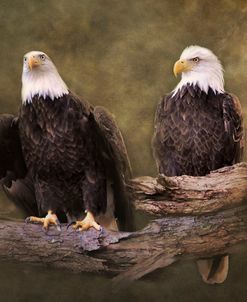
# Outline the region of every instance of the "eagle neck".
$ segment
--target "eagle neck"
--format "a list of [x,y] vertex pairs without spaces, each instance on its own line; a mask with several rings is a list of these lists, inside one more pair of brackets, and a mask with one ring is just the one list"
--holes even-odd
[[223,93],[225,92],[224,87],[224,81],[222,65],[219,63],[213,65],[212,67],[211,65],[204,69],[200,69],[196,71],[194,70],[190,70],[192,71],[182,73],[182,77],[180,81],[176,87],[173,91],[173,95],[174,94],[184,86],[187,85],[197,86],[203,91],[207,94],[210,89],[216,94],[219,93]]
[[173,92],[171,93],[169,99],[170,97],[174,100],[177,101],[181,99],[185,99],[183,98],[187,95],[191,96],[190,97],[190,99],[195,99],[199,100],[200,99],[205,100],[209,98],[209,97],[213,97],[213,100],[215,96],[224,94],[226,92],[221,92],[215,91],[209,87],[208,91],[207,89],[207,93],[203,90],[202,90],[200,86],[196,84],[197,85],[189,84],[188,83],[179,88],[175,93]]
[[52,101],[57,99],[69,93],[67,86],[60,76],[56,70],[53,71],[49,73],[41,72],[37,71],[33,72],[24,73],[22,77],[22,100],[23,104],[30,103],[35,96],[42,97],[44,100],[49,97]]

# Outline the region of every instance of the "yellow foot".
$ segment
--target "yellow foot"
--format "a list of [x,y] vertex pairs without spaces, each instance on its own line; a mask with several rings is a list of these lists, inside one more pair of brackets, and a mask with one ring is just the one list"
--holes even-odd
[[49,227],[49,225],[55,225],[59,231],[61,230],[60,223],[56,215],[57,214],[53,214],[52,211],[48,211],[48,214],[43,218],[41,218],[33,216],[27,217],[25,221],[28,223],[39,223],[43,224],[43,227],[46,231]]
[[92,213],[91,212],[87,212],[86,217],[81,221],[77,221],[73,227],[75,229],[79,229],[79,231],[82,231],[87,230],[92,227],[99,231],[102,229],[100,225],[96,222],[94,217]]

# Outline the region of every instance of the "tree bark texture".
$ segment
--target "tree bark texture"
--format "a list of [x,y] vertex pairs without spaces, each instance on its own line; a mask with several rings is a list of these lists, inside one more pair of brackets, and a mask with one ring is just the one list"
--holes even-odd
[[115,276],[116,281],[137,279],[158,268],[167,266],[181,259],[195,259],[209,257],[216,254],[235,253],[239,248],[247,250],[247,203],[246,199],[247,191],[247,163],[241,163],[234,166],[220,169],[204,177],[181,176],[177,177],[166,177],[161,175],[157,178],[147,177],[142,177],[131,180],[127,186],[137,210],[157,215],[160,217],[149,223],[144,229],[132,233],[112,232],[104,230],[100,233],[94,229],[84,232],[77,232],[63,225],[61,233],[51,226],[47,234],[43,231],[40,225],[28,224],[16,221],[0,220],[0,260],[13,260],[44,265],[72,270],[76,272],[89,272],[108,273]]

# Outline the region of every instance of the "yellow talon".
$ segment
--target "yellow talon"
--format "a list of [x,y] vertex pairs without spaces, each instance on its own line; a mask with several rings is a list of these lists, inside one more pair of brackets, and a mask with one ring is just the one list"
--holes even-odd
[[91,212],[87,212],[86,217],[81,221],[77,221],[73,227],[75,229],[79,229],[81,231],[87,230],[92,227],[99,231],[101,230],[101,226],[96,222],[94,217],[92,213]]
[[60,223],[56,215],[57,214],[53,214],[52,211],[48,211],[48,214],[44,217],[43,218],[32,216],[28,217],[26,220],[27,223],[32,222],[36,223],[40,223],[43,224],[43,227],[46,231],[49,227],[49,225],[56,225],[60,231]]

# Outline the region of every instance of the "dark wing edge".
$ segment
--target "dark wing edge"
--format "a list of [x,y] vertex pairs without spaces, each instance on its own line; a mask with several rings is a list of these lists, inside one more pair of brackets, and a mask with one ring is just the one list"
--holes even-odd
[[123,137],[112,114],[108,110],[101,106],[96,106],[93,110],[93,116],[98,128],[99,133],[104,142],[104,147],[102,153],[105,162],[105,166],[108,172],[113,179],[113,185],[115,209],[115,213],[120,229],[126,231],[132,231],[134,227],[133,218],[133,212],[130,197],[127,192],[126,185],[127,181],[131,178],[131,168],[129,159],[126,147],[124,141]]
[[152,146],[153,156],[155,160],[157,169],[161,174],[161,165],[160,159],[164,157],[163,156],[160,142],[161,142],[165,141],[165,137],[166,133],[164,133],[162,124],[163,120],[163,112],[166,99],[166,96],[162,96],[157,106],[154,119],[154,132],[151,143]]
[[223,116],[224,120],[225,130],[230,136],[234,145],[234,156],[232,164],[238,163],[242,160],[245,146],[245,134],[244,127],[242,110],[240,101],[239,101],[238,97],[231,93],[227,94],[227,96],[228,96],[223,103]]
[[21,145],[19,136],[18,131],[18,120],[12,115],[6,114],[2,114],[0,117],[0,180],[2,184],[8,184],[11,180],[24,177],[26,173],[26,168],[22,153]]
[[8,114],[2,114],[0,117],[0,184],[3,190],[9,199],[19,208],[27,215],[37,215],[37,205],[35,200],[35,196],[32,182],[31,178],[27,175],[27,171],[25,163],[22,152],[21,143],[19,135],[18,126],[18,118],[12,115]]
[[11,186],[9,187],[5,185],[2,186],[4,192],[8,198],[9,199],[16,205],[16,207],[20,209],[24,215],[29,216],[39,216],[39,212],[35,196],[35,192],[32,179],[27,175],[24,179],[21,179],[13,180]]

